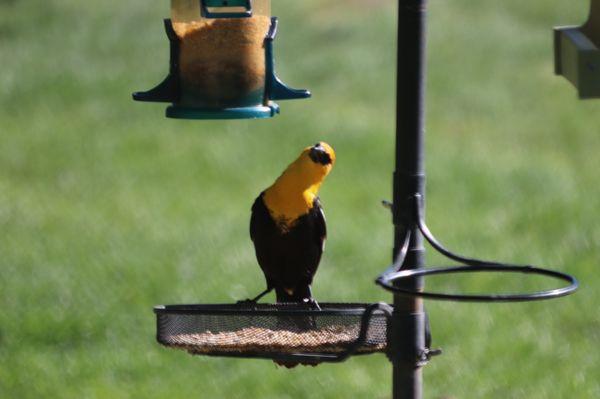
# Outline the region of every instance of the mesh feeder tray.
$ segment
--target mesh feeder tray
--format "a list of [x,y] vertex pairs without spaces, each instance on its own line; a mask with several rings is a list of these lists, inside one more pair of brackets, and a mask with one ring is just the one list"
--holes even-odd
[[342,361],[353,355],[385,352],[387,345],[387,324],[393,308],[384,303],[368,304],[357,304],[321,303],[321,310],[308,308],[299,304],[287,304],[183,305],[157,306],[153,309],[157,317],[157,341],[167,347],[181,349],[193,355],[273,359],[283,361],[297,361],[305,363],[336,362]]

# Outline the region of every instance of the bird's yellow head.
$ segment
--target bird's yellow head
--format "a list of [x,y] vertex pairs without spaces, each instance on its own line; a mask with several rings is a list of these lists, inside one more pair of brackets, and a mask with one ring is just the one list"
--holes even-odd
[[312,208],[314,199],[317,197],[319,189],[325,178],[333,168],[336,158],[333,148],[325,142],[319,142],[314,145],[305,148],[297,159],[291,164],[287,168],[271,187],[266,190],[264,196],[265,203],[273,216],[278,220],[286,224],[290,224],[300,216],[306,213]]
[[298,163],[299,168],[309,177],[313,177],[317,180],[323,180],[329,173],[335,163],[335,153],[332,147],[328,144],[324,142],[319,142],[314,145],[305,148],[295,163]]

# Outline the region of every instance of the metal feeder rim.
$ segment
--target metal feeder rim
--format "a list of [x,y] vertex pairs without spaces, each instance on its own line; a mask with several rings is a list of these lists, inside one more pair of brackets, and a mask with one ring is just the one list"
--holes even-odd
[[193,315],[209,314],[210,315],[238,315],[243,314],[268,316],[292,314],[295,315],[337,315],[358,316],[363,315],[370,306],[377,305],[382,306],[386,304],[352,303],[320,303],[321,309],[308,308],[296,303],[256,304],[249,305],[242,303],[237,304],[189,304],[167,305],[158,305],[153,308],[155,314],[170,314]]
[[[528,266],[505,265],[503,266],[492,264],[488,265],[443,267],[419,269],[409,269],[383,275],[376,280],[376,284],[391,292],[402,295],[437,300],[472,302],[523,302],[550,299],[569,295],[578,289],[579,284],[576,278],[568,274],[552,270]],[[471,273],[473,272],[499,272],[533,274],[545,276],[568,282],[568,286],[556,289],[518,294],[453,294],[419,291],[399,287],[393,284],[403,280],[432,275],[462,273]]]
[[168,107],[165,112],[166,118],[179,119],[184,119],[188,120],[193,119],[202,120],[211,119],[215,120],[248,119],[259,119],[270,118],[279,113],[279,107],[276,103],[270,102],[265,106],[255,106],[232,108],[222,108],[218,109],[206,108],[198,108],[182,106],[175,104]]
[[221,352],[217,354],[206,354],[206,356],[213,357],[237,358],[258,359],[265,359],[283,362],[298,362],[306,364],[312,364],[316,365],[320,363],[340,363],[352,356],[363,356],[373,354],[369,352],[364,353],[347,350],[338,354],[322,353],[291,353],[287,354],[281,353],[266,354],[258,352],[247,352],[243,353],[229,352]]

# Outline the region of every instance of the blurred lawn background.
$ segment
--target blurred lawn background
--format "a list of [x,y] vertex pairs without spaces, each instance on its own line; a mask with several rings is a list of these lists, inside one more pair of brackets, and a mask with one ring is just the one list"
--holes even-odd
[[[282,102],[282,115],[267,121],[198,122],[166,120],[163,105],[133,103],[129,93],[156,85],[167,73],[168,43],[161,24],[169,9],[167,1],[53,0],[38,2],[0,0],[0,357],[0,398],[390,398],[391,368],[383,355],[355,358],[343,364],[285,370],[265,361],[196,358],[155,344],[153,304],[231,302],[258,293],[264,285],[248,235],[249,210],[253,200],[305,146],[324,139],[335,147],[339,161],[321,192],[329,223],[329,243],[313,290],[320,301],[386,301],[391,297],[373,284],[374,277],[389,264],[392,238],[390,215],[378,202],[390,196],[393,161],[396,6],[393,0],[275,1],[273,13],[282,19],[275,51],[279,75],[291,86],[311,88],[312,100]],[[426,398],[600,398],[600,331],[598,254],[600,205],[600,101],[578,102],[575,91],[566,80],[553,76],[552,25],[582,23],[587,12],[587,2],[532,0],[430,0],[427,154],[429,225],[449,247],[468,255],[548,266],[577,275],[583,286],[576,295],[551,302],[510,305],[428,303],[435,343],[446,351],[425,369]],[[549,283],[481,278],[432,278],[430,286],[437,289],[503,290],[541,288]],[[441,261],[430,251],[432,265]]]

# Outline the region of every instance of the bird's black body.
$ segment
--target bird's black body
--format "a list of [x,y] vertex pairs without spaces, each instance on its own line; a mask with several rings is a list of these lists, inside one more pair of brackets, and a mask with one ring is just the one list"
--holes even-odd
[[257,260],[265,276],[268,289],[275,289],[278,302],[302,302],[306,300],[312,300],[310,285],[316,272],[323,252],[326,235],[326,224],[323,212],[318,198],[316,198],[307,213],[299,217],[288,227],[280,225],[271,215],[263,199],[264,191],[258,197],[253,204],[250,225],[250,235],[255,247]]

